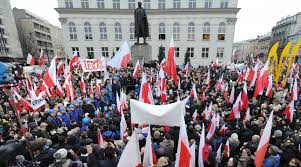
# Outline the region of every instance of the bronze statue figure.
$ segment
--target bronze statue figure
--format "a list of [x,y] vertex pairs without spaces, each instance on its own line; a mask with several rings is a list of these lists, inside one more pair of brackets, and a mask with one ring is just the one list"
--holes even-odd
[[145,9],[142,8],[142,3],[140,2],[138,2],[138,7],[135,11],[134,18],[135,16],[135,37],[137,38],[137,42],[134,44],[139,44],[139,38],[142,37],[143,37],[143,41],[145,45],[146,43],[145,41],[146,37],[150,37],[149,36],[148,22],[146,13]]

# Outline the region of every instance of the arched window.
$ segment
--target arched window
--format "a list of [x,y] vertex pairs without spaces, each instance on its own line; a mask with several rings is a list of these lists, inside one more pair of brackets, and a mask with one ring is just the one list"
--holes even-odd
[[122,31],[121,24],[118,22],[116,22],[115,25],[115,40],[122,40]]
[[89,22],[85,22],[84,24],[85,38],[87,40],[92,40],[92,28],[90,23]]
[[177,22],[173,24],[173,39],[176,40],[180,40],[180,24]]
[[195,40],[195,23],[191,22],[188,24],[188,40]]
[[165,40],[165,32],[166,34],[165,28],[165,24],[164,23],[160,23],[159,26],[159,40]]
[[220,40],[224,41],[225,40],[226,28],[226,24],[223,22],[222,21],[219,25],[218,30],[218,40]]
[[203,40],[210,40],[210,24],[211,23],[207,22],[205,24],[204,22],[203,29]]
[[70,40],[77,40],[77,36],[75,23],[71,22],[68,23],[69,29],[69,34]]
[[130,28],[129,26],[130,30],[129,32],[130,32],[129,36],[130,34],[130,39],[133,40],[134,40],[135,36],[135,25],[132,21],[132,23],[130,23]]
[[100,39],[103,40],[107,40],[107,28],[105,23],[103,22],[102,21],[99,25],[100,33]]

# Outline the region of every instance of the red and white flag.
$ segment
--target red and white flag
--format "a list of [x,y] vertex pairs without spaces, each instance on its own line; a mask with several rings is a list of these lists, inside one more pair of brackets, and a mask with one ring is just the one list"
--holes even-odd
[[223,73],[222,75],[219,79],[219,80],[216,85],[215,89],[217,90],[215,91],[222,91],[223,79]]
[[56,87],[56,91],[58,95],[58,96],[63,97],[64,93],[64,92],[57,78]]
[[190,66],[188,62],[185,66],[185,74],[188,75],[190,71]]
[[122,102],[121,102],[117,91],[116,93],[116,103],[117,111],[121,114],[123,112],[122,109]]
[[270,137],[273,123],[273,112],[271,112],[271,113],[263,131],[257,150],[255,153],[255,158],[254,163],[256,167],[261,167],[264,159],[265,157],[266,152],[269,145]]
[[69,63],[69,69],[71,72],[73,68],[77,66],[79,62],[77,52],[74,52],[74,53]]
[[190,92],[190,96],[193,98],[194,98],[195,101],[198,101],[198,97],[195,84],[193,82],[192,84],[192,88]]
[[209,86],[210,84],[210,70],[208,66],[207,78],[206,81],[206,85]]
[[43,49],[41,49],[40,54],[39,60],[39,64],[40,68],[44,63],[45,65],[45,53]]
[[142,167],[141,160],[140,149],[139,144],[137,131],[135,129],[123,152],[119,160],[117,167]]
[[178,82],[177,72],[175,58],[174,41],[172,37],[171,39],[170,46],[169,46],[167,58],[166,63],[166,67],[165,71],[167,76],[170,77],[171,77],[175,84],[179,83]]
[[129,48],[129,47],[126,41],[124,41],[121,47],[115,55],[108,63],[108,65],[118,69],[127,67],[128,62],[130,62],[132,58],[131,55]]
[[61,72],[64,68],[64,62],[63,61],[59,61],[58,65],[57,66],[57,76],[59,76]]
[[30,103],[28,102],[15,91],[13,89],[13,92],[14,94],[21,103],[25,109],[31,112],[33,112],[34,111]]
[[86,93],[86,87],[83,75],[81,77],[80,86],[81,92],[84,94],[82,95],[86,95],[87,91]]
[[46,72],[43,79],[48,87],[51,88],[55,86],[56,80],[56,57],[54,57],[53,60],[52,60],[49,68]]
[[120,139],[122,140],[126,140],[128,136],[127,128],[127,124],[123,113],[121,113],[120,129]]
[[214,116],[211,120],[207,135],[206,134],[206,139],[209,141],[213,139],[215,132],[216,128],[216,124],[214,123],[216,123],[214,118]]
[[241,106],[241,93],[240,93],[236,100],[236,102],[234,104],[228,119],[231,120],[239,119],[240,117],[240,112],[242,107]]
[[232,105],[234,103],[235,97],[235,90],[234,83],[231,90],[231,92],[229,101]]
[[229,141],[228,139],[224,147],[224,157],[229,158],[230,156],[230,148]]
[[242,108],[246,110],[249,108],[248,99],[248,95],[247,91],[248,93],[247,88],[247,84],[245,83],[243,88],[242,95],[242,100],[241,98],[242,102]]
[[295,78],[292,91],[291,98],[291,102],[293,100],[294,101],[298,100],[298,92],[297,79]]
[[195,157],[196,159],[195,152],[195,141],[190,147],[190,153],[191,157],[190,162],[190,167],[195,167]]
[[166,67],[166,58],[165,58],[161,61],[160,65],[160,69],[162,67],[164,70]]
[[284,115],[287,116],[285,117],[289,119],[291,123],[293,122],[294,110],[295,112],[294,105],[294,100],[291,100],[291,101],[287,107],[286,108],[284,112]]
[[203,101],[207,100],[206,99],[205,91],[202,91],[202,93],[201,100]]
[[29,53],[28,54],[26,63],[29,65],[35,65],[35,61],[33,56]]
[[257,78],[258,69],[259,67],[258,63],[257,63],[254,68],[255,69],[250,70],[248,78],[248,81],[250,81],[249,89],[254,86]]
[[197,109],[196,109],[193,114],[192,117],[194,122],[196,122],[198,114],[197,111]]
[[150,86],[147,80],[146,75],[144,72],[142,75],[142,81],[140,90],[139,101],[149,104],[154,104],[153,96],[152,95],[152,91]]
[[180,127],[179,137],[178,144],[175,167],[190,167],[191,154],[190,154],[188,138],[187,134],[186,129],[185,121],[183,120]]
[[259,77],[257,80],[256,84],[256,88],[255,89],[253,98],[255,98],[259,95],[262,95],[264,88],[266,88],[268,85],[268,67],[269,61],[267,61],[265,65],[261,70]]
[[220,130],[220,134],[223,135],[225,135],[227,130],[228,130],[228,128],[225,123],[221,128]]
[[101,148],[105,148],[105,142],[102,134],[99,128],[98,130],[98,134],[97,138],[98,144],[100,147]]
[[95,85],[95,92],[99,97],[101,94],[101,89],[99,85],[100,84],[96,82]]
[[205,154],[204,156],[205,141],[206,140],[205,135],[205,127],[203,122],[202,126],[202,130],[200,138],[199,146],[198,155],[198,166],[200,167],[204,167],[204,160],[205,158],[204,159]]
[[137,60],[137,62],[135,66],[134,73],[133,71],[133,76],[136,80],[137,76],[137,75],[141,69],[140,66],[139,60]]
[[266,92],[265,96],[269,97],[271,99],[273,96],[273,94],[272,85],[273,87],[272,83],[273,85],[272,74],[270,74],[269,76],[269,80],[268,78],[269,82]]
[[222,157],[222,152],[221,151],[222,147],[222,143],[221,143],[217,151],[216,157],[216,161],[217,163],[221,163]]
[[156,157],[152,143],[151,138],[150,126],[149,128],[148,135],[147,135],[145,147],[144,151],[143,166],[144,167],[154,166],[156,163],[157,162]]

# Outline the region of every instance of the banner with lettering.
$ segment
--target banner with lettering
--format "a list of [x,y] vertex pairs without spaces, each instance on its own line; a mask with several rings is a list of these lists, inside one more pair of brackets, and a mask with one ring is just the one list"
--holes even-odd
[[46,102],[40,94],[38,97],[32,97],[31,101],[31,105],[34,110],[36,110],[46,104]]
[[104,57],[100,57],[102,58],[94,59],[81,59],[80,62],[83,72],[88,72],[101,71],[105,71],[106,69],[106,65]]

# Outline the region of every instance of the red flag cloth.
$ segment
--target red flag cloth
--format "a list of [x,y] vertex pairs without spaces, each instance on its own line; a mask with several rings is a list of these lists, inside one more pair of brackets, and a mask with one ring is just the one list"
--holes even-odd
[[33,56],[29,53],[28,54],[26,63],[29,65],[35,65],[35,61]]
[[69,70],[72,71],[72,70],[76,65],[77,67],[78,61],[79,63],[77,52],[75,52],[72,57],[69,63]]
[[48,87],[51,88],[55,86],[56,80],[56,61],[55,59],[57,58],[53,58],[53,60],[52,60],[49,68],[45,74],[44,77],[44,79],[43,79]]
[[139,60],[137,60],[137,62],[135,66],[134,73],[133,71],[133,76],[136,80],[137,76],[137,75],[141,69],[140,66]]
[[176,85],[178,83],[177,72],[175,59],[175,55],[174,44],[173,38],[172,37],[170,44],[170,48],[169,46],[168,53],[166,63],[166,67],[165,71],[168,77],[172,77],[172,79]]
[[45,53],[43,49],[42,48],[40,52],[39,64],[40,68],[44,63],[45,65]]

